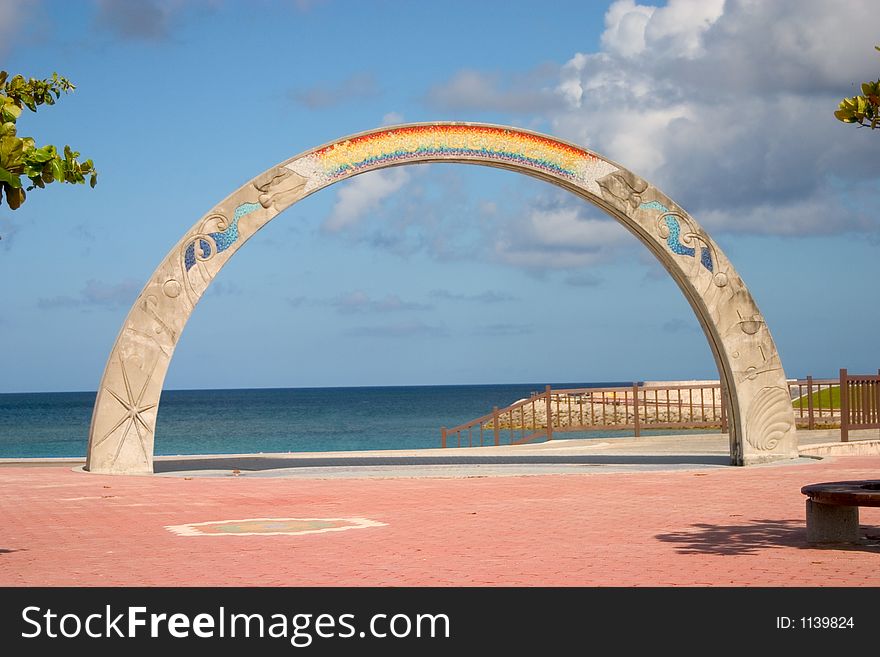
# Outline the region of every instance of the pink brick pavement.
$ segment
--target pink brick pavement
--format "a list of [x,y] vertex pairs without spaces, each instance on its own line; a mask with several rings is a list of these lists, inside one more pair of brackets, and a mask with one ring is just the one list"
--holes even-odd
[[[506,585],[590,586],[880,586],[880,548],[820,549],[806,546],[802,485],[823,481],[880,478],[880,457],[840,457],[803,465],[681,471],[473,478],[361,479],[193,478],[98,476],[56,467],[0,467],[0,585],[239,586],[483,586]],[[164,528],[168,525],[231,519],[275,517],[350,517],[365,517],[387,525],[332,533],[291,536],[176,536]],[[861,509],[861,522],[880,535],[880,508]]]

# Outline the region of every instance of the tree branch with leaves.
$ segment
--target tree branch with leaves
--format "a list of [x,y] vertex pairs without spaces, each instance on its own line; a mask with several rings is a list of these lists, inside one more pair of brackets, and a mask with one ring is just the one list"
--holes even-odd
[[[853,123],[873,129],[880,127],[880,79],[873,82],[862,82],[861,87],[862,94],[849,98],[845,98],[840,102],[838,110],[834,111],[834,116],[839,120],[846,123]],[[880,46],[875,46],[875,50],[880,51]]]
[[[6,71],[0,71],[0,206],[4,197],[11,210],[19,208],[26,201],[26,192],[56,182],[75,184],[84,184],[88,177],[91,188],[97,184],[97,172],[91,159],[79,162],[80,153],[65,145],[61,155],[54,145],[46,145],[38,148],[33,137],[18,137],[17,132],[17,122],[25,108],[35,113],[39,105],[54,105],[61,95],[73,91],[75,87],[69,80],[54,73],[50,79],[25,79],[21,74],[10,77]],[[25,189],[22,179],[23,175],[31,181]]]

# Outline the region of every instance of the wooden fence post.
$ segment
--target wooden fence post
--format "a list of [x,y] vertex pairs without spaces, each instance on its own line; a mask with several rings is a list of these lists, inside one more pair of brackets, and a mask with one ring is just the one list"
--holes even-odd
[[727,404],[726,386],[722,377],[720,386],[721,404],[721,433],[728,433]]
[[494,405],[493,410],[493,422],[494,442],[495,446],[499,446],[500,442],[499,418],[498,415],[498,407]]
[[546,401],[546,413],[547,435],[547,441],[552,440],[553,436],[552,419],[551,385],[547,385],[545,389]]
[[639,437],[640,435],[639,401],[638,398],[638,387],[637,382],[633,382],[633,387],[632,385],[633,393],[634,415],[634,433],[635,437]]
[[[812,389],[813,379],[811,375],[807,375],[808,415],[808,430],[814,430],[814,407],[812,393]],[[802,408],[802,401],[801,403],[801,410]]]
[[447,447],[447,428],[445,427],[441,427],[441,445],[442,449]]
[[841,414],[841,442],[848,442],[848,436],[850,417],[849,418],[850,411],[849,407],[850,405],[846,368],[840,368],[839,383]]

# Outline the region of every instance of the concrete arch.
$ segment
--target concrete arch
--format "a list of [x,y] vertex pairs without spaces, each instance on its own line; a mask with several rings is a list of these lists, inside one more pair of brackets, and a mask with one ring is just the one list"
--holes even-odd
[[269,169],[228,196],[186,232],[153,273],[126,318],[110,354],[97,395],[90,431],[86,469],[102,473],[152,473],[154,429],[164,379],[177,341],[199,298],[224,264],[258,229],[297,201],[333,183],[370,170],[421,162],[458,162],[509,169],[551,182],[598,206],[625,226],[658,258],[682,290],[697,315],[711,347],[729,402],[731,463],[741,465],[796,457],[797,447],[794,416],[783,369],[775,344],[749,291],[722,251],[694,219],[656,188],[619,165],[585,149],[548,136],[511,127],[481,124],[444,122],[387,127],[347,137],[306,152]]

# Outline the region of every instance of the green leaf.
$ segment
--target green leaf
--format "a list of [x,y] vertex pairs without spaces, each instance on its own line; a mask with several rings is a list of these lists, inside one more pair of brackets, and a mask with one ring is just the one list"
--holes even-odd
[[13,136],[0,137],[0,162],[5,162],[7,163],[16,162],[21,158],[23,147],[23,140]]
[[63,182],[65,179],[65,173],[60,158],[53,158],[50,162],[50,170],[53,177],[56,181]]
[[18,176],[9,172],[5,168],[0,167],[0,182],[6,183],[9,187],[16,188],[21,187],[21,183]]
[[5,103],[0,111],[0,115],[3,122],[15,122],[20,116],[22,112],[22,109],[13,103]]
[[93,172],[91,176],[89,182],[90,188],[95,188],[97,181],[98,177],[97,172]]
[[32,178],[40,177],[42,173],[42,167],[39,163],[35,163],[25,162],[23,168],[23,173],[29,177]]
[[56,154],[55,147],[50,144],[39,149],[34,150],[28,155],[28,159],[34,162],[42,163],[47,162],[57,156]]

